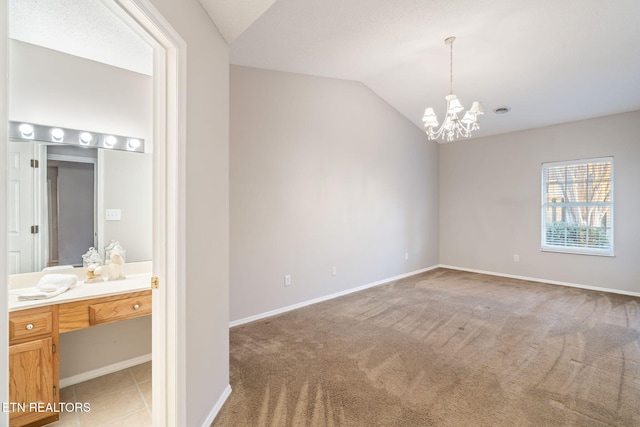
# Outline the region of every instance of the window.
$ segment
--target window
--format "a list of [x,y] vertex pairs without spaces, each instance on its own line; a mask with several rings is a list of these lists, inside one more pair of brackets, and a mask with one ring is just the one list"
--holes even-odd
[[548,251],[613,256],[613,157],[564,162],[542,163],[542,251]]

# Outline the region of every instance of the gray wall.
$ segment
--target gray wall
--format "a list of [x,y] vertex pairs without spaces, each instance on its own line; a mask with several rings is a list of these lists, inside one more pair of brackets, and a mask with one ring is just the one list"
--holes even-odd
[[[448,144],[440,146],[440,262],[446,265],[640,293],[640,224],[637,219],[640,208],[640,111],[542,128]],[[540,252],[541,202],[541,163],[547,162],[607,156],[614,156],[614,227],[615,257],[607,257]],[[513,262],[513,254],[520,254],[520,262]]]
[[151,324],[151,316],[138,318],[102,325],[76,331],[60,334],[59,338],[60,342],[60,379],[64,379],[100,368],[106,365],[137,357],[145,356],[150,354],[152,336],[150,332]]
[[185,413],[187,426],[201,426],[229,383],[229,138],[229,68],[228,47],[198,0],[177,1],[173,0],[152,0],[153,4],[188,44],[186,103],[186,228],[186,283],[177,285],[185,287],[186,301],[179,311],[187,316],[184,333],[185,353],[177,355],[186,365]]
[[99,171],[99,186],[104,209],[99,214],[99,218],[103,218],[105,209],[120,209],[122,216],[120,221],[101,221],[104,225],[104,235],[99,243],[100,252],[112,240],[119,241],[126,252],[126,262],[148,261],[152,259],[153,177],[153,156],[149,154],[135,153],[112,150],[100,150],[101,161]]
[[[438,151],[436,143],[426,141],[426,135],[365,86],[356,82],[235,66],[231,66],[230,91],[231,261],[230,320],[237,320],[435,265],[438,261]],[[284,274],[291,274],[292,286],[284,286]],[[335,265],[338,275],[331,275]]]

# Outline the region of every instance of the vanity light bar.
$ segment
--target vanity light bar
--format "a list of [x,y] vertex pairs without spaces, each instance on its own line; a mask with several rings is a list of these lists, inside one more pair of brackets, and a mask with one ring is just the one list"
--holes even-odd
[[23,122],[9,121],[9,135],[11,139],[26,140],[33,140],[47,143],[62,144],[96,148],[97,147],[116,150],[144,153],[144,139],[118,135],[97,133],[83,130],[78,130]]

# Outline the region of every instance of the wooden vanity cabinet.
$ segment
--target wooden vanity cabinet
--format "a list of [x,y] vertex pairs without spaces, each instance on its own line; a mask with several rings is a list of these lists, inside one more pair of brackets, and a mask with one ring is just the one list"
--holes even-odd
[[[39,427],[59,420],[59,412],[45,412],[49,403],[55,410],[59,410],[59,371],[58,340],[59,334],[87,328],[98,325],[150,315],[152,308],[152,293],[149,289],[138,291],[67,302],[56,303],[41,307],[10,312],[9,323],[10,401],[11,405],[9,417],[11,427]],[[36,411],[31,411],[30,403],[41,404],[35,407]]]
[[55,408],[59,401],[58,391],[59,387],[58,368],[58,305],[23,310],[10,313],[9,324],[9,378],[10,426],[14,427],[29,426],[40,426],[59,420],[59,413],[51,411],[51,407]]

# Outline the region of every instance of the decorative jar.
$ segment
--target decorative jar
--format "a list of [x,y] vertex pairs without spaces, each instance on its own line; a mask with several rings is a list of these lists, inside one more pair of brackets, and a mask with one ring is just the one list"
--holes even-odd
[[83,266],[86,270],[86,274],[85,283],[99,282],[103,280],[102,276],[103,272],[103,260],[99,253],[94,247],[90,247],[88,251],[82,256],[83,260]]

